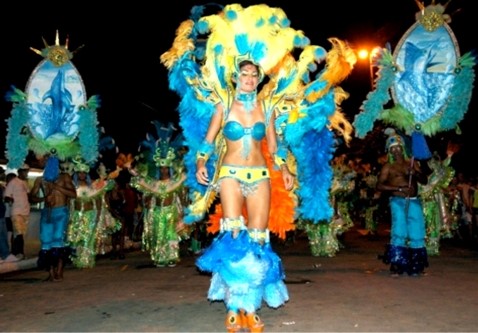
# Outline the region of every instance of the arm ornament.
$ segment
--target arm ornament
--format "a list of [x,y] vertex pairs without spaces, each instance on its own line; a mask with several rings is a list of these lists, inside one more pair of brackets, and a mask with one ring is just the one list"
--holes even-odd
[[273,156],[273,160],[275,165],[278,169],[284,164],[286,164],[287,153],[287,149],[284,147],[279,147],[275,154]]
[[214,150],[214,144],[210,143],[205,140],[204,140],[200,146],[197,152],[196,156],[196,160],[201,159],[202,159],[206,162],[209,158],[211,154]]

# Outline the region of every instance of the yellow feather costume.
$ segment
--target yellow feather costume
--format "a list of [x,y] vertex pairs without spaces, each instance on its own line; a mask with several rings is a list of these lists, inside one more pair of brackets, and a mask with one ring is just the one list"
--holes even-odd
[[[215,104],[222,103],[227,110],[233,99],[234,91],[232,77],[236,73],[239,60],[248,59],[259,65],[266,78],[257,98],[262,101],[267,123],[274,112],[276,119],[276,129],[280,146],[290,151],[285,156],[290,168],[297,171],[298,183],[294,195],[288,195],[291,208],[295,208],[294,212],[287,215],[289,227],[279,226],[274,230],[283,237],[295,218],[302,216],[315,222],[329,220],[332,215],[329,199],[329,192],[332,176],[330,165],[334,143],[332,131],[337,131],[347,143],[351,137],[352,127],[340,110],[339,104],[349,95],[336,85],[349,75],[356,61],[355,54],[347,43],[336,38],[328,39],[333,48],[327,52],[323,47],[310,44],[303,31],[293,29],[283,10],[262,4],[243,7],[239,4],[228,4],[217,14],[203,16],[192,9],[192,19],[182,22],[176,32],[176,37],[171,48],[160,56],[161,61],[169,70],[170,87],[181,95],[180,120],[189,149],[184,160],[190,176],[186,184],[190,189],[190,197],[193,202],[186,212],[185,221],[191,223],[203,219],[217,196],[211,189],[195,183],[195,155],[205,135]],[[208,163],[209,174],[215,174],[225,148],[221,133],[215,140],[215,151]],[[295,55],[298,48],[300,53],[297,59]],[[271,211],[271,218],[278,215]],[[317,70],[320,63],[324,69]],[[321,166],[312,165],[316,161]],[[270,226],[278,225],[271,221]],[[315,74],[316,80],[310,77]]]

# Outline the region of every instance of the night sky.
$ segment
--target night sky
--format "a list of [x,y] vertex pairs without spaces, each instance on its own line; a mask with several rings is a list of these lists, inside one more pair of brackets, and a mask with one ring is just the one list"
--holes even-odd
[[[99,95],[103,103],[98,110],[98,119],[108,135],[113,136],[121,152],[135,152],[147,133],[153,131],[151,120],[178,122],[178,115],[176,109],[180,98],[168,88],[167,72],[158,58],[171,47],[176,29],[182,21],[188,19],[191,6],[211,2],[182,0],[171,2],[173,10],[165,8],[165,2],[149,1],[126,2],[122,5],[111,2],[100,3],[76,2],[80,5],[75,11],[71,5],[63,9],[60,2],[54,7],[44,2],[33,5],[25,3],[9,3],[9,8],[2,11],[0,23],[2,38],[2,61],[0,67],[0,94],[5,95],[12,85],[24,90],[31,74],[42,58],[28,49],[32,47],[39,49],[44,47],[42,37],[50,44],[54,44],[56,30],[59,31],[61,45],[69,35],[69,50],[74,50],[84,44],[72,60],[82,77],[88,96]],[[272,7],[279,7],[284,10],[296,30],[303,30],[313,44],[331,48],[327,38],[336,37],[347,41],[356,49],[366,46],[383,46],[389,41],[393,49],[401,37],[414,22],[418,8],[414,0],[378,1],[283,1],[239,1],[245,7],[252,4],[265,3]],[[476,40],[473,35],[477,25],[469,0],[452,0],[446,12],[453,15],[450,26],[455,34],[462,54],[477,49]],[[342,106],[351,123],[370,88],[369,66],[367,62],[358,62],[352,74],[341,86],[352,95]],[[460,161],[476,152],[477,141],[473,134],[478,132],[477,98],[473,97],[464,120],[459,124],[464,134],[453,139],[465,144],[455,158],[455,162],[465,169],[478,169]],[[3,119],[10,118],[11,104],[1,100],[0,113]],[[0,146],[5,147],[6,123],[0,122]],[[432,148],[444,151],[446,142],[434,137],[437,146]],[[216,1],[223,5],[232,2]]]

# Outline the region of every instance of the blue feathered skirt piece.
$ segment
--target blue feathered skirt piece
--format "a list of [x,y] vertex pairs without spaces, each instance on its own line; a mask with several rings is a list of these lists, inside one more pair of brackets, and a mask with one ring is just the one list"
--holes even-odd
[[197,259],[196,264],[201,271],[213,273],[208,294],[209,301],[224,301],[228,310],[237,310],[242,309],[247,312],[254,312],[260,308],[263,300],[272,308],[276,308],[288,301],[289,295],[284,281],[285,275],[281,260],[271,247],[270,243],[260,244],[251,239],[247,230],[241,230],[235,239],[230,231],[221,232],[214,240],[210,247]]

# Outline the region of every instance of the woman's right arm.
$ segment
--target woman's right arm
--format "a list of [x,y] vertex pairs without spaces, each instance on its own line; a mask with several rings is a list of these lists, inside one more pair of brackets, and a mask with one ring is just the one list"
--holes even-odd
[[209,148],[213,147],[215,139],[222,125],[223,109],[221,104],[216,104],[216,110],[212,118],[207,131],[206,136],[204,140],[201,148],[198,154],[196,162],[196,179],[200,184],[207,185],[209,182],[208,172],[206,167],[206,163],[209,156]]

